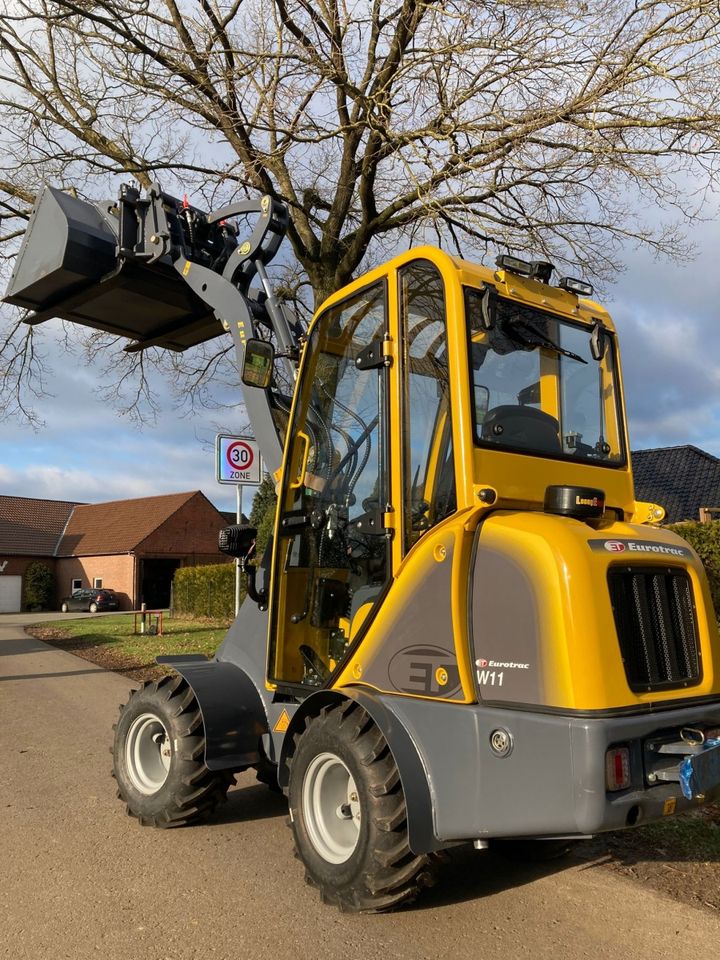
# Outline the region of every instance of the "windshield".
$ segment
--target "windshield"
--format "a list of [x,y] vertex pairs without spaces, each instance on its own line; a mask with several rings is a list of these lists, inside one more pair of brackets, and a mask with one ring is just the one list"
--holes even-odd
[[583,460],[617,467],[625,462],[618,405],[612,336],[605,333],[602,359],[594,359],[591,350],[591,328],[566,321],[556,316],[498,297],[490,330],[484,328],[481,291],[466,290],[466,306],[470,337],[470,358],[474,393],[476,441],[481,444],[522,450],[530,454]]

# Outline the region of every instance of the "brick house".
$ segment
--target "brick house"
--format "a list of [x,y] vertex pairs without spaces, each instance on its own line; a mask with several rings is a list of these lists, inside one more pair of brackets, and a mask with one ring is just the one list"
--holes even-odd
[[19,611],[22,603],[22,579],[29,563],[42,558],[53,570],[56,580],[56,605],[73,590],[85,587],[110,588],[117,592],[123,609],[137,609],[143,601],[151,608],[167,607],[170,597],[170,587],[175,570],[181,566],[230,561],[217,550],[218,533],[226,524],[225,519],[200,491],[93,504],[0,496],[0,612]]
[[[38,559],[53,558],[71,513],[77,504],[73,502],[42,500],[19,497],[1,496],[0,501],[0,612],[13,612],[21,610],[23,578],[28,565]],[[54,567],[54,563],[50,561],[49,566]]]

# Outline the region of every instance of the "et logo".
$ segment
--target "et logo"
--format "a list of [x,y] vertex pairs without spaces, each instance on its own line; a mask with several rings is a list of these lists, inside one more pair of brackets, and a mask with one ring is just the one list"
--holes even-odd
[[620,553],[625,551],[626,546],[623,542],[619,541],[609,540],[604,543],[604,547],[606,551]]
[[422,644],[402,649],[393,656],[388,666],[389,680],[394,689],[400,692],[434,697],[451,698],[461,690],[459,672],[454,653],[439,647]]

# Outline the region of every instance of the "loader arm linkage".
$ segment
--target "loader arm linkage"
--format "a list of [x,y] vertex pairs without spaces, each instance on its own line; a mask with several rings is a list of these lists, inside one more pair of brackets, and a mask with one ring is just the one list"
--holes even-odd
[[[163,192],[156,183],[144,195],[134,186],[123,185],[118,200],[94,205],[45,185],[38,195],[5,300],[31,310],[25,321],[33,325],[58,317],[131,339],[127,353],[154,347],[182,350],[229,332],[233,340],[238,370],[242,370],[248,338],[273,339],[278,347],[279,377],[293,383],[302,327],[276,299],[265,269],[276,255],[288,228],[288,211],[284,204],[268,196],[236,203],[208,213]],[[242,384],[243,397],[251,425],[269,471],[276,472],[281,465],[284,425],[289,406],[276,382],[267,390]],[[256,219],[248,239],[240,239],[236,218]],[[251,293],[250,285],[257,276],[263,289]]]

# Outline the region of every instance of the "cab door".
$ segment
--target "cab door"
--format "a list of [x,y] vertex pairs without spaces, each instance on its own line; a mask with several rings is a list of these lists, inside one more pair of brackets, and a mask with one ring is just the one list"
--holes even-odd
[[389,506],[388,431],[388,384],[390,372],[384,356],[384,344],[387,338],[387,281],[382,279],[323,312],[312,326],[304,353],[289,431],[276,530],[273,563],[268,679],[281,686],[313,688],[328,683],[344,662],[351,646],[370,619],[388,580],[390,539],[383,520]]

